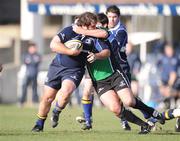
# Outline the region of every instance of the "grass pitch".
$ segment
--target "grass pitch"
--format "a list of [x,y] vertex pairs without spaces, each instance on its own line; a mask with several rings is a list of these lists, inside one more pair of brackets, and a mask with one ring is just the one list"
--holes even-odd
[[[163,127],[162,125],[162,130],[153,131],[149,134],[145,135],[137,135],[140,129],[136,126],[131,124],[132,131],[123,131],[119,122],[118,118],[114,117],[114,115],[107,110],[103,108],[93,108],[93,129],[89,131],[82,131],[79,124],[75,121],[75,117],[81,114],[81,108],[76,107],[72,108],[67,107],[62,113],[60,117],[60,122],[57,128],[51,128],[50,123],[50,114],[47,119],[45,125],[44,132],[40,133],[32,133],[31,130],[34,125],[36,119],[36,115],[37,109],[35,108],[20,108],[13,106],[0,105],[0,141],[180,141],[180,133],[174,132],[175,120],[167,121]],[[137,115],[141,115],[140,113],[136,111]]]

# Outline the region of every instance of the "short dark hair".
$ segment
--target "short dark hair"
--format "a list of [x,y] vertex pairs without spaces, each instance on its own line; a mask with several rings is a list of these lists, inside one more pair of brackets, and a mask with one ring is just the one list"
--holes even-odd
[[28,44],[29,48],[31,46],[36,46],[36,43],[32,41],[29,41]]
[[109,22],[108,18],[104,13],[101,13],[97,14],[98,23],[99,21],[102,25],[110,23]]
[[78,16],[78,17],[77,25],[80,26],[89,26],[93,23],[96,24],[97,22],[97,16],[94,14],[90,12],[86,12]]
[[110,12],[115,13],[119,16],[118,17],[120,16],[120,9],[115,5],[111,5],[113,6],[109,6],[106,11],[106,14]]

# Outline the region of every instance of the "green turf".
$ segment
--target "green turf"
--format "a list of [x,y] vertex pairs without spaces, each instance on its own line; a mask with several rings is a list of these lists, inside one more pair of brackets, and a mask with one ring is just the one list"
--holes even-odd
[[33,133],[29,130],[33,127],[35,122],[37,109],[35,108],[18,108],[15,106],[10,106],[0,105],[0,141],[180,141],[180,133],[174,132],[175,120],[168,121],[162,128],[162,130],[152,132],[147,135],[138,135],[139,127],[132,125],[133,130],[129,132],[130,131],[123,131],[117,118],[113,116],[113,114],[103,108],[93,108],[93,130],[89,131],[84,131],[80,130],[79,124],[75,122],[75,117],[81,113],[81,109],[76,107],[77,108],[71,108],[67,107],[61,114],[60,123],[58,127],[54,129],[51,128],[50,123],[50,118],[47,119],[45,126],[44,132],[40,133]]

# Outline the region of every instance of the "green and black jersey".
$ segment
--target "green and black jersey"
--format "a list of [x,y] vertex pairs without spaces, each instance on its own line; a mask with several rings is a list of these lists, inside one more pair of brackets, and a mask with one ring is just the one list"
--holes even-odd
[[[90,63],[87,64],[87,68],[90,76],[91,78],[94,82],[99,81],[105,79],[113,74],[117,69],[120,70],[121,70],[120,66],[115,59],[114,55],[112,51],[110,41],[109,43],[108,39],[97,39],[102,43],[97,45],[96,43],[97,47],[96,45],[97,52],[99,52],[103,50],[104,48],[108,48],[110,50],[111,54],[111,56],[107,58],[99,60],[97,60],[90,64]],[[102,28],[105,30],[107,30],[107,28]],[[98,45],[100,45],[100,46],[99,48]]]
[[97,81],[102,80],[108,77],[113,74],[115,70],[114,69],[112,65],[112,63],[110,57],[107,58],[102,60],[96,60],[96,61],[92,63],[87,65],[87,67],[89,74],[93,81]]

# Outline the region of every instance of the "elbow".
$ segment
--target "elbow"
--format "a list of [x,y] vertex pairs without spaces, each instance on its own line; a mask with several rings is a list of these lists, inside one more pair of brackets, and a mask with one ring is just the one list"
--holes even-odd
[[55,52],[55,47],[54,43],[51,42],[50,44],[50,48],[52,52]]

